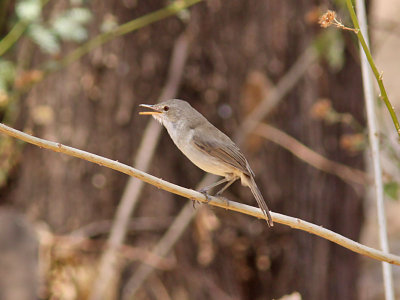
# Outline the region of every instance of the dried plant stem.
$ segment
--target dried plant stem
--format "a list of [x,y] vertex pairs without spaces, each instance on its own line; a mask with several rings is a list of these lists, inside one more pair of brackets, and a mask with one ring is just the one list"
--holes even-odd
[[265,98],[261,102],[245,119],[234,138],[236,142],[240,144],[248,134],[252,132],[257,127],[259,122],[273,109],[277,106],[280,101],[287,95],[309,69],[312,64],[318,60],[318,56],[313,46],[308,46],[284,76],[280,80],[277,85],[270,90]]
[[[163,236],[157,243],[157,244],[152,250],[152,254],[158,257],[165,257],[173,247],[182,235],[192,219],[194,214],[192,204],[188,202],[183,208],[180,212],[176,217],[174,221]],[[141,264],[135,271],[123,288],[121,298],[123,300],[133,299],[136,292],[143,284],[155,268],[151,265],[147,264]]]
[[[173,220],[174,216],[162,217],[164,218],[156,217],[140,217],[130,218],[128,226],[128,230],[135,231],[135,233],[142,232],[150,232],[161,231],[167,229]],[[101,235],[107,235],[110,233],[113,223],[113,219],[103,219],[101,220],[95,221],[83,226],[68,233],[69,236],[76,238],[88,238],[95,237]]]
[[[255,207],[211,196],[207,199],[202,193],[173,184],[119,162],[109,159],[94,154],[57,143],[38,138],[22,132],[0,123],[0,132],[34,145],[71,156],[86,160],[112,169],[134,177],[164,190],[186,198],[209,204],[210,205],[241,213],[258,218],[263,219],[264,215],[260,209]],[[292,217],[277,213],[271,212],[272,217],[274,222],[286,225],[290,227],[308,232],[314,234],[331,241],[352,251],[371,258],[400,266],[400,257],[361,244],[351,240],[323,227]]]
[[349,183],[353,183],[365,185],[369,182],[367,174],[362,171],[330,160],[309,148],[284,132],[270,125],[266,124],[260,123],[254,133],[263,137],[273,142],[286,149],[299,158],[317,169],[334,175]]
[[[50,247],[56,249],[68,249],[74,251],[88,250],[97,252],[103,248],[105,244],[105,241],[101,239],[92,239],[85,237],[79,237],[68,235],[55,235],[50,232],[46,232],[46,239],[51,239],[51,243]],[[160,270],[170,270],[175,264],[174,260],[159,256],[153,252],[147,250],[142,247],[135,247],[124,244],[118,249],[118,254],[122,257],[131,261],[140,261],[147,265],[149,265]],[[49,242],[46,241],[42,241],[42,246]]]
[[[373,168],[375,188],[375,194],[377,205],[377,210],[379,231],[380,245],[383,252],[389,252],[386,224],[386,218],[384,206],[384,199],[381,164],[380,160],[378,132],[375,109],[374,93],[371,70],[368,65],[369,63],[378,82],[384,102],[388,108],[399,135],[400,135],[399,127],[397,119],[393,109],[387,97],[383,84],[382,79],[378,72],[368,48],[368,41],[367,24],[364,1],[357,0],[357,9],[362,27],[359,26],[351,1],[347,0],[346,2],[352,18],[355,28],[360,30],[357,34],[361,46],[360,51],[363,83],[367,115],[368,126]],[[386,300],[395,300],[394,294],[392,272],[391,267],[388,263],[383,263],[383,272],[385,296]],[[362,36],[365,35],[366,39]]]
[[[365,26],[365,30],[360,30],[360,26],[355,12],[353,7],[352,0],[346,0],[347,7],[351,17],[354,27],[357,31],[356,34],[358,38],[359,42],[366,57],[366,59],[369,64],[376,79],[380,90],[380,97],[384,102],[389,112],[395,127],[400,139],[400,125],[393,107],[388,98],[384,84],[382,78],[382,73],[379,72],[375,64],[369,49],[368,43],[364,37],[364,34],[367,38],[367,32]],[[361,6],[358,4],[364,5],[364,1],[358,2],[357,9]],[[366,21],[362,21],[364,22],[366,27]],[[362,17],[366,20],[365,16]]]

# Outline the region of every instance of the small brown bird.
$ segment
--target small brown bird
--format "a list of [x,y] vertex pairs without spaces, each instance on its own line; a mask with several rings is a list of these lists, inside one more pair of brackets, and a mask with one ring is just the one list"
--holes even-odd
[[241,179],[242,185],[249,187],[264,215],[269,226],[273,226],[273,221],[265,201],[258,188],[254,179],[255,176],[248,162],[236,144],[226,135],[214,126],[202,115],[191,106],[188,102],[176,99],[172,99],[158,104],[152,105],[140,104],[141,107],[151,108],[151,111],[139,112],[143,115],[151,115],[158,121],[163,124],[175,144],[183,153],[187,157],[197,166],[204,171],[224,177],[225,178],[201,190],[201,192],[206,194],[208,190],[223,183],[227,184],[215,194],[218,196],[237,180]]

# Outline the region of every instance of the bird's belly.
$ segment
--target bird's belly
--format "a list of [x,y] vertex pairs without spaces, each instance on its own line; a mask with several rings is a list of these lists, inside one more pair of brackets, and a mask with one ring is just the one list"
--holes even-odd
[[222,162],[220,159],[212,157],[212,156],[204,152],[199,150],[190,144],[185,145],[180,145],[179,149],[188,157],[191,162],[201,169],[209,173],[221,176],[226,176],[229,174],[236,173],[237,169],[227,164]]

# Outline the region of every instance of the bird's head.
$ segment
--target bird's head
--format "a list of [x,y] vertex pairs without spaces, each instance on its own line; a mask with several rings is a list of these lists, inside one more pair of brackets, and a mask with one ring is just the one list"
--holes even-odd
[[138,106],[144,107],[150,109],[149,111],[139,112],[140,115],[149,115],[153,116],[156,120],[165,125],[166,122],[170,122],[172,123],[177,122],[181,120],[183,116],[187,116],[193,109],[188,102],[181,100],[175,99],[171,99],[173,100],[168,100],[157,104],[151,105],[145,104],[141,104]]

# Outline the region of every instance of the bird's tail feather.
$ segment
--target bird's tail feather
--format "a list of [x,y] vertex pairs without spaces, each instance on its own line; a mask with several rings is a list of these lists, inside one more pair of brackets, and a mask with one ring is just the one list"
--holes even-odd
[[267,205],[261,193],[258,188],[254,179],[252,176],[248,176],[250,177],[249,183],[249,187],[251,190],[259,206],[266,218],[267,224],[268,222],[269,227],[273,227],[273,223],[271,215]]

